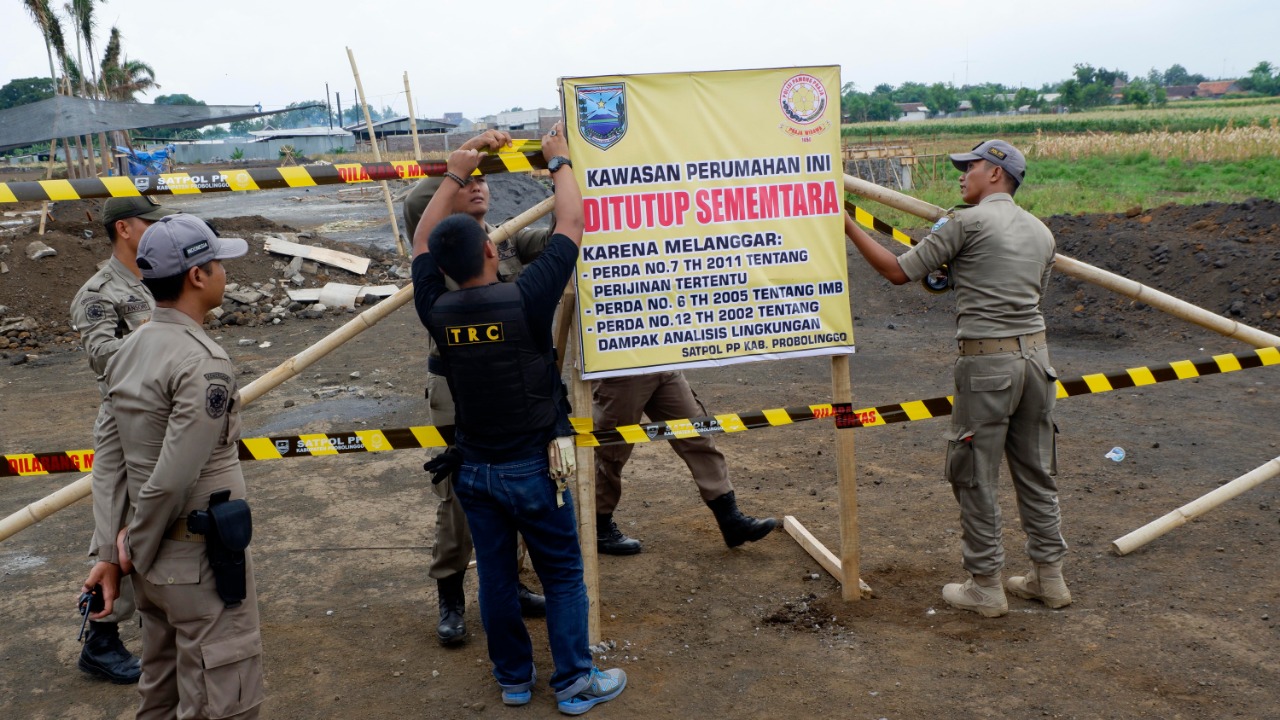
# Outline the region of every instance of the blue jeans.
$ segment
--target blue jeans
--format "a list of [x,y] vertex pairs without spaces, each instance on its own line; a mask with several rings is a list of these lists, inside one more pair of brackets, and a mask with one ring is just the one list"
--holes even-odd
[[531,641],[521,615],[518,597],[517,531],[522,535],[546,597],[548,637],[556,672],[550,682],[557,695],[570,696],[587,684],[592,663],[588,637],[588,605],[573,500],[566,490],[563,507],[557,507],[555,483],[549,477],[546,455],[500,464],[464,463],[456,476],[454,490],[467,516],[476,553],[481,614],[494,676],[503,689],[518,692],[531,688],[535,677]]

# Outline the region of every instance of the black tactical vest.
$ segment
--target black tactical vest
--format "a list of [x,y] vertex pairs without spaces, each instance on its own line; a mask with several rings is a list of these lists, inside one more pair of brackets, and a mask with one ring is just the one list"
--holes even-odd
[[552,428],[556,424],[558,408],[563,400],[563,386],[556,368],[554,348],[539,351],[526,323],[522,298],[515,283],[496,283],[487,286],[447,292],[438,299],[430,311],[429,329],[441,353],[455,405],[456,424],[468,437],[501,436]]

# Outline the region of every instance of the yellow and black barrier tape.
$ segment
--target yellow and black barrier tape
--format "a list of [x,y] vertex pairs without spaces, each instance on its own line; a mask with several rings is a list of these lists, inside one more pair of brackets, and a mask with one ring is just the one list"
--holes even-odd
[[[386,161],[378,163],[351,163],[170,173],[151,176],[123,176],[66,180],[52,180],[0,183],[0,203],[36,201],[64,201],[98,198],[196,194],[215,192],[236,192],[374,182],[384,180],[411,180],[443,176],[447,169],[445,161]],[[485,155],[476,173],[483,175],[510,172],[526,172],[547,167],[537,141],[513,141],[519,144],[515,150]]]
[[864,227],[871,228],[892,238],[905,245],[911,246],[918,242],[901,231],[856,205],[851,200],[845,200],[845,209],[856,222]]
[[[854,410],[850,404],[821,404],[637,424],[593,431],[591,418],[571,418],[579,446],[594,447],[603,445],[648,443],[708,435],[732,433],[822,419],[833,419],[838,428],[870,427],[942,417],[952,413],[952,395]],[[452,440],[453,426],[420,426],[405,428],[240,439],[240,460],[264,460],[294,457],[445,447]],[[1276,365],[1280,365],[1280,349],[1274,347],[1129,369],[1111,373],[1084,375],[1057,381],[1057,398],[1065,398]],[[0,477],[41,475],[66,472],[88,471],[92,468],[93,450],[81,450],[56,453],[3,455],[5,462],[0,468]]]

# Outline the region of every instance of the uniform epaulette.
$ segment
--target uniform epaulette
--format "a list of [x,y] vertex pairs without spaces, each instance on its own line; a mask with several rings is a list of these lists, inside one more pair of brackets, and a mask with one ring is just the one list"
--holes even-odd
[[212,357],[225,360],[230,360],[229,356],[224,348],[204,333],[199,328],[185,327],[186,332],[209,352]]

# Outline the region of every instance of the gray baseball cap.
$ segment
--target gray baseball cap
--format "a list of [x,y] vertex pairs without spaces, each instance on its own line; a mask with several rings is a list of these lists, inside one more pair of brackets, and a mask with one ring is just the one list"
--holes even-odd
[[953,154],[949,156],[954,166],[962,172],[966,172],[968,163],[977,160],[984,160],[1004,169],[1020,186],[1023,181],[1027,167],[1025,158],[1021,152],[1010,144],[1002,140],[995,139],[981,142],[969,152]]
[[162,217],[147,228],[140,241],[137,253],[137,264],[144,278],[163,278],[179,275],[192,268],[214,260],[230,259],[245,255],[248,250],[247,242],[242,238],[219,237],[205,221],[188,214],[176,214]]

